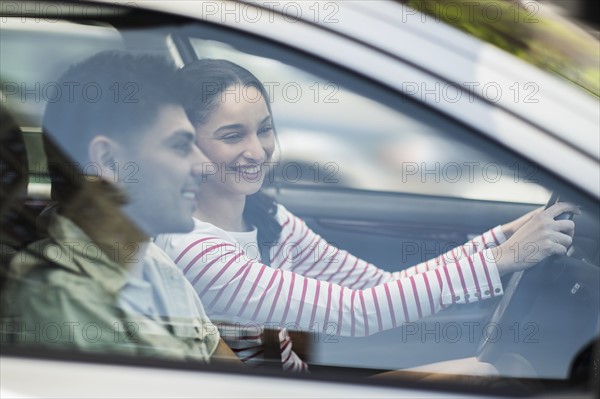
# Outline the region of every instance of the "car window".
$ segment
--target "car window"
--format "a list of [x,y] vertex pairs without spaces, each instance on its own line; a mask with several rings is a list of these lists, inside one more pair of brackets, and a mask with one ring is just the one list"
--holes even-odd
[[[488,142],[469,129],[424,106],[402,98],[367,96],[353,90],[351,81],[316,75],[309,69],[287,64],[284,55],[279,58],[262,57],[255,47],[192,36],[191,41],[197,58],[222,58],[238,62],[254,71],[269,87],[279,146],[275,170],[266,181],[286,195],[286,188],[290,190],[291,204],[312,203],[308,198],[322,191],[327,192],[348,188],[380,193],[418,194],[418,198],[454,198],[497,202],[489,211],[501,213],[502,203],[546,204],[553,190],[559,190],[561,184],[549,178],[540,166]],[[483,303],[462,309],[454,308],[421,321],[405,325],[401,331],[382,332],[369,340],[364,351],[354,348],[361,343],[349,338],[322,334],[314,342],[313,361],[321,366],[334,364],[357,368],[426,367],[423,363],[441,363],[438,355],[456,358],[470,357],[474,341],[512,342],[520,356],[529,357],[525,348],[539,343],[543,334],[550,342],[558,339],[540,331],[552,328],[536,316],[499,323],[494,317],[478,319],[478,312],[493,313],[494,305]],[[335,215],[342,214],[340,229],[354,229],[370,234],[390,234],[381,223],[362,230],[343,218],[357,218],[362,223],[370,223],[372,215],[361,201],[377,203],[375,197],[352,197],[349,193],[331,198],[335,205],[314,205],[321,217],[315,217],[310,226],[328,235],[335,231]],[[360,251],[393,268],[397,260],[391,260],[390,243],[377,244],[358,235],[355,242],[350,239],[352,231],[334,236],[356,251]],[[514,371],[528,362],[515,361],[509,368],[501,368],[500,374],[507,376],[558,376],[566,364],[558,356],[552,361],[563,366]],[[410,265],[427,259],[431,243],[412,231],[399,234],[415,246],[418,257],[405,264]],[[498,347],[491,344],[476,344],[483,353],[482,358],[498,356]],[[374,254],[366,249],[372,245],[390,252],[389,256]],[[351,202],[348,215],[334,210],[344,208],[342,197]],[[444,252],[455,244],[448,243],[432,251]],[[407,346],[393,350],[399,338]],[[297,208],[310,216],[310,206]],[[524,308],[524,298],[514,301]],[[589,337],[595,334],[589,323]],[[592,267],[590,278],[597,279]],[[592,225],[581,224],[586,231]],[[445,364],[441,367],[453,367],[453,363]],[[597,254],[588,246],[586,251]],[[406,251],[400,258],[406,261]],[[478,203],[467,201],[461,205]]]
[[[89,274],[104,264],[103,252],[119,253],[133,270],[133,291],[143,292],[150,286],[136,266],[146,253],[137,251],[138,226],[120,211],[130,199],[100,183],[92,163],[70,179],[84,182],[77,205],[69,211],[87,220],[90,231],[117,231],[100,245],[85,245],[75,261],[54,248],[47,249],[50,219],[56,209],[49,192],[70,178],[50,179],[45,156],[56,155],[68,164],[71,160],[64,154],[84,141],[63,146],[42,145],[41,120],[45,108],[52,100],[53,81],[69,66],[105,49],[126,49],[139,54],[156,54],[183,67],[196,59],[221,58],[236,62],[253,72],[268,87],[278,144],[264,189],[298,217],[297,222],[317,243],[322,237],[329,245],[364,258],[365,271],[354,276],[361,282],[370,264],[398,273],[421,261],[422,267],[446,253],[472,239],[489,249],[501,243],[501,225],[546,203],[552,191],[582,207],[581,215],[576,215],[577,236],[568,254],[523,277],[509,275],[482,294],[488,300],[472,302],[453,293],[445,303],[409,298],[414,307],[395,310],[412,316],[391,328],[383,317],[353,319],[347,333],[336,322],[302,331],[294,326],[315,318],[318,307],[302,309],[295,323],[286,324],[292,338],[282,338],[283,346],[293,341],[298,355],[311,371],[307,378],[334,378],[346,384],[389,372],[388,379],[369,379],[369,384],[408,382],[422,388],[439,389],[439,381],[464,389],[484,387],[494,394],[534,389],[550,394],[555,386],[589,389],[592,344],[598,340],[598,202],[525,157],[426,105],[339,66],[228,28],[152,13],[147,27],[128,28],[102,20],[83,23],[50,20],[47,24],[2,21],[2,106],[14,117],[17,129],[11,130],[27,144],[29,193],[7,197],[12,207],[0,208],[12,227],[2,227],[2,284],[10,267],[20,283],[38,290],[45,271],[28,274],[32,251],[51,260],[50,265],[65,263],[72,273]],[[14,309],[29,301],[28,292],[11,288],[12,298],[2,297],[2,342],[13,348],[47,348],[89,355],[103,353],[110,364],[113,344],[121,345],[115,355],[133,356],[135,365],[174,366],[173,360],[200,360],[207,356],[191,339],[174,345],[172,335],[210,334],[200,325],[186,325],[187,320],[167,320],[152,311],[164,304],[149,295],[130,306],[143,317],[108,323],[97,315],[105,311],[116,312],[112,302],[90,300],[68,310],[81,319],[65,319],[57,307],[47,310],[45,323],[26,330]],[[245,336],[262,328],[260,323],[242,319],[243,309],[257,304],[246,297],[234,295],[224,287],[209,301],[199,299],[212,321],[228,321],[220,335],[228,331]],[[397,283],[398,292],[381,291],[388,302],[379,302],[369,284],[354,289],[350,306],[331,312],[343,319],[374,297],[377,309],[393,308],[392,295],[404,298],[403,283]],[[158,177],[162,153],[157,148],[142,153],[147,164],[112,165],[120,169],[109,180],[135,185],[152,165]],[[244,268],[254,261],[262,272],[279,267],[275,264],[262,266],[256,260],[240,266],[229,282],[242,283],[253,276]],[[289,289],[332,302],[328,292],[303,288],[286,279]],[[228,314],[210,311],[216,306],[240,306],[240,313],[228,320]],[[44,294],[60,305],[62,296],[49,292],[37,292],[35,306],[44,307]],[[193,285],[218,265],[207,261],[192,279]],[[148,216],[174,210],[167,197]],[[94,290],[75,283],[78,296],[94,294]],[[224,256],[240,249],[231,243],[221,243]],[[74,277],[49,276],[52,284],[64,284]],[[24,239],[17,231],[25,226],[35,233]],[[310,252],[318,264],[328,253]],[[159,277],[168,280],[180,275],[170,270]],[[2,147],[3,171],[11,158]],[[152,253],[154,263],[171,253]],[[183,189],[181,197],[195,197],[192,189]],[[190,147],[175,147],[179,155],[190,152]],[[274,279],[258,288],[270,292]],[[235,379],[240,369],[225,368]],[[230,262],[213,279],[229,272]],[[177,168],[180,162],[165,162],[161,165]],[[228,94],[241,97],[248,94],[244,90]],[[477,356],[494,367],[480,366]],[[436,313],[419,319],[431,307]],[[180,301],[181,289],[170,293]],[[158,234],[150,240],[152,245],[161,241]],[[416,281],[405,276],[406,288]],[[264,317],[258,306],[253,316]],[[193,286],[199,294],[209,290]],[[202,367],[189,366],[201,374]],[[281,349],[275,338],[276,354]]]
[[280,152],[275,172],[269,182],[276,184],[303,184],[322,185],[329,188],[351,188],[365,190],[433,195],[497,201],[506,201],[543,204],[550,193],[538,184],[537,168],[533,163],[515,162],[511,164],[501,163],[473,146],[454,138],[446,126],[416,119],[409,112],[399,113],[382,104],[356,94],[334,81],[328,81],[279,61],[237,51],[227,44],[193,37],[191,42],[198,58],[224,58],[248,66],[268,86],[276,119]]
[[[30,181],[29,189],[32,194],[44,197],[49,196],[45,155],[41,147],[40,130],[42,113],[47,102],[56,101],[61,95],[68,95],[71,88],[58,86],[57,79],[69,66],[103,50],[124,49],[123,41],[118,31],[108,26],[82,26],[77,24],[44,18],[4,18],[0,21],[2,31],[0,53],[1,63],[0,74],[2,104],[11,111],[22,128],[26,146],[31,155],[29,159]],[[94,95],[90,86],[90,96]]]

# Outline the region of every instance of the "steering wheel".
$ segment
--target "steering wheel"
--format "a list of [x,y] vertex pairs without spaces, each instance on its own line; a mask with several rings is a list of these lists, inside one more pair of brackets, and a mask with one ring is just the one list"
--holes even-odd
[[[600,296],[598,284],[600,278],[599,267],[572,256],[570,249],[566,255],[555,255],[526,270],[513,273],[507,285],[504,295],[498,304],[487,324],[484,325],[483,334],[477,350],[477,360],[494,364],[503,375],[514,373],[521,377],[568,378],[570,364],[576,353],[598,335],[600,307]],[[558,195],[554,192],[545,208],[559,201]],[[561,214],[556,219],[572,218],[573,214]],[[506,370],[507,363],[511,367],[518,363],[518,370]]]

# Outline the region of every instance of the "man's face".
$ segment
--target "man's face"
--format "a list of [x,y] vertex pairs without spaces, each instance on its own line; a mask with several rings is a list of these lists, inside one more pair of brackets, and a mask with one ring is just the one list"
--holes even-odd
[[195,135],[194,130],[182,107],[175,105],[166,105],[160,108],[154,124],[141,133],[128,144],[124,144],[120,147],[116,168],[118,168],[118,185],[125,189],[131,200],[124,208],[124,212],[141,228],[150,236],[165,233],[188,232],[193,228],[192,214],[195,209],[198,186],[194,177],[195,171],[199,171],[201,163],[206,160],[194,143]]

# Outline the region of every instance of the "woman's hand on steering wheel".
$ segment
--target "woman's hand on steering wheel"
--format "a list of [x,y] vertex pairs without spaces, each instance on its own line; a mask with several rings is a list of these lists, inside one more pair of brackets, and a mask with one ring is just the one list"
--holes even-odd
[[504,235],[507,240],[518,230],[525,224],[534,217],[540,213],[544,211],[545,207],[541,205],[541,207],[535,209],[512,221],[501,226]]
[[510,229],[518,224],[522,224],[504,243],[497,247],[491,249],[500,275],[515,272],[529,268],[552,255],[565,255],[572,242],[575,225],[572,220],[555,220],[559,215],[569,212],[580,214],[578,207],[573,204],[560,202],[544,210],[537,209],[508,224]]

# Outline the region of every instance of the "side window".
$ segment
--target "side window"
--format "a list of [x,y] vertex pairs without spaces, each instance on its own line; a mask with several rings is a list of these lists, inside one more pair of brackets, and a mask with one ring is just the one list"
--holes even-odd
[[[1,52],[2,112],[7,107],[17,120],[12,129],[26,144],[30,174],[24,216],[9,229],[2,227],[2,282],[11,288],[2,292],[2,341],[16,347],[53,349],[120,356],[144,356],[149,364],[164,366],[163,359],[181,361],[200,373],[203,365],[235,354],[250,367],[271,362],[280,370],[309,371],[318,378],[329,376],[351,382],[388,371],[393,381],[416,380],[405,370],[424,372],[415,382],[431,389],[430,380],[470,385],[472,374],[484,376],[474,384],[494,385],[497,375],[518,387],[522,378],[538,379],[548,393],[556,379],[566,386],[591,369],[590,343],[598,340],[599,220],[597,202],[530,161],[447,116],[342,67],[251,36],[194,21],[183,24],[151,15],[150,24],[129,28],[58,21],[31,25],[2,21]],[[201,141],[182,98],[168,91],[181,88],[172,65],[161,71],[173,73],[172,86],[155,92],[145,98],[160,103],[150,116],[124,100],[106,104],[127,126],[110,137],[117,143],[125,130],[133,135],[112,148],[104,136],[95,150],[117,148],[114,153],[99,152],[111,182],[102,181],[94,168],[85,168],[73,178],[85,189],[70,191],[68,178],[50,179],[46,161],[52,151],[91,148],[81,135],[57,148],[42,146],[40,120],[57,95],[67,95],[55,80],[69,66],[106,49],[126,49],[139,56],[158,55],[183,67],[200,59],[226,59],[253,71],[269,93],[272,116],[262,108],[241,115],[262,118],[256,125],[268,138],[270,115],[276,128],[273,160],[264,184],[282,206],[273,211],[271,201],[259,220],[245,216],[235,227],[210,226],[199,215],[201,193],[220,204],[225,195],[241,196],[231,181],[206,181],[194,165],[215,157],[227,164],[229,177],[243,175],[251,181],[262,171],[258,161],[239,166],[238,153],[252,150],[239,145],[246,121],[224,124],[226,133],[200,151],[193,144]],[[492,250],[503,244],[503,225],[545,204],[553,191],[583,208],[576,217],[576,236],[566,255],[556,255],[530,273],[500,275]],[[505,247],[505,256],[535,263],[539,240]],[[11,235],[24,224],[52,233],[42,241],[14,243]],[[264,226],[274,231],[273,217],[284,233],[273,240],[281,247],[264,249],[259,242]],[[237,106],[257,96],[243,88],[223,93]],[[170,74],[151,80],[135,67],[128,83],[152,86]],[[89,115],[64,113],[65,130],[77,130]],[[100,135],[97,127],[115,116],[91,113],[94,118],[86,133]],[[63,189],[58,209],[50,200],[50,189]],[[214,350],[222,336],[233,351]],[[88,110],[96,103],[80,86]],[[213,244],[194,254],[194,246],[203,242]],[[182,241],[184,250],[177,254],[168,250]],[[2,167],[11,154],[2,147]],[[458,381],[445,379],[445,374],[460,374]],[[110,97],[112,75],[104,88]],[[193,236],[205,227],[211,235]]]
[[106,26],[83,26],[73,23],[43,18],[11,18],[3,17],[1,23],[2,34],[0,38],[0,87],[2,105],[11,111],[23,131],[23,136],[29,155],[29,164],[30,178],[29,191],[32,195],[44,198],[49,196],[46,159],[42,147],[40,129],[43,111],[47,102],[55,102],[63,96],[73,95],[76,89],[85,90],[89,99],[94,100],[99,94],[91,81],[87,87],[61,86],[57,83],[57,78],[70,66],[100,51],[120,49],[124,48],[122,37],[116,29]]
[[458,139],[444,124],[432,124],[416,118],[408,112],[401,113],[354,93],[335,81],[326,80],[279,61],[241,52],[224,43],[193,38],[191,42],[198,58],[224,58],[247,66],[264,82],[269,92],[279,134],[280,156],[277,160],[277,169],[268,182],[281,185],[298,184],[317,184],[327,188],[343,188],[454,197],[472,199],[543,204],[550,193],[539,184],[539,171],[535,164],[526,162],[502,163],[465,141]]
[[[308,62],[300,67],[292,64],[283,54],[276,58],[262,57],[256,47],[205,39],[200,35],[190,38],[196,57],[226,59],[240,64],[253,71],[268,87],[279,143],[275,172],[266,181],[303,215],[310,227],[331,243],[391,271],[428,261],[449,250],[449,263],[457,262],[465,249],[453,249],[498,223],[505,223],[548,202],[552,191],[559,191],[565,200],[590,204],[562,182],[549,176],[540,166],[498,146],[477,133],[428,107],[368,86],[355,77],[347,78],[340,71],[313,73],[321,67]],[[588,286],[590,312],[578,307],[563,311],[577,279],[597,280],[599,251],[591,244],[598,240],[595,210],[575,218],[578,234],[569,254],[556,263],[546,262],[520,280],[509,275],[503,279],[506,291],[521,283],[523,288],[505,297],[451,307],[436,314],[366,338],[351,338],[337,335],[335,322],[330,330],[314,334],[310,359],[315,365],[388,370],[422,367],[414,370],[448,373],[486,373],[486,365],[451,362],[458,359],[479,359],[493,365],[493,373],[508,377],[568,378],[573,363],[597,333],[597,286]],[[547,273],[560,273],[565,264],[573,267],[563,277],[562,287],[547,288],[541,276]],[[522,247],[513,244],[510,256],[518,256],[517,247],[531,251],[527,258],[533,261],[537,243],[529,242]],[[554,326],[556,318],[581,327],[581,334]],[[554,343],[561,348],[548,366],[544,358]],[[529,300],[555,302],[556,308],[526,305]],[[431,303],[417,298],[419,314]],[[572,342],[560,342],[560,336],[571,336]],[[243,89],[228,94],[244,96]],[[528,298],[527,290],[536,299]]]

